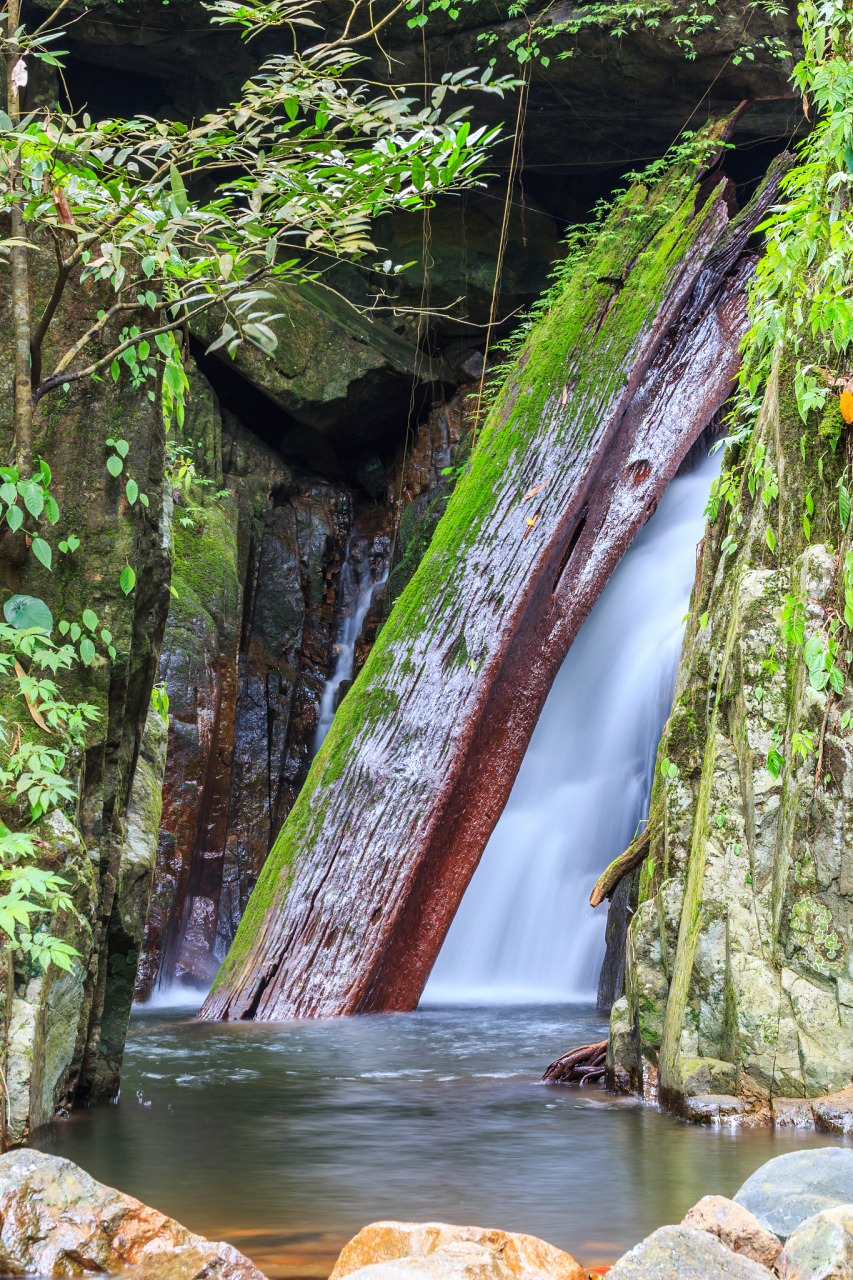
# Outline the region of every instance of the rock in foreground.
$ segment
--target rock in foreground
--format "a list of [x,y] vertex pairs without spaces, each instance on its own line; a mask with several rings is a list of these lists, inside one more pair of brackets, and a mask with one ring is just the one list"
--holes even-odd
[[756,1216],[761,1224],[785,1241],[801,1223],[824,1210],[853,1203],[853,1151],[841,1148],[828,1147],[788,1153],[772,1159],[756,1171],[737,1192],[735,1200]]
[[802,1222],[790,1236],[777,1265],[782,1280],[853,1280],[853,1203],[825,1210]]
[[383,1221],[367,1225],[344,1247],[329,1280],[343,1280],[346,1276],[365,1280],[547,1280],[586,1280],[586,1272],[571,1256],[535,1237],[489,1229],[433,1223],[418,1224]]
[[19,1150],[0,1155],[0,1272],[8,1275],[29,1274],[53,1277],[77,1276],[85,1272],[113,1273],[139,1266],[138,1276],[147,1280],[219,1280],[265,1280],[251,1262],[230,1245],[210,1242],[136,1199],[98,1182],[69,1160],[32,1150]]
[[724,1246],[736,1253],[742,1254],[768,1268],[772,1268],[782,1248],[782,1244],[778,1236],[766,1229],[750,1211],[733,1201],[718,1195],[709,1195],[702,1198],[685,1216],[681,1225],[708,1232],[718,1237]]
[[742,1254],[733,1253],[714,1234],[685,1225],[662,1227],[620,1258],[608,1274],[614,1280],[725,1280],[772,1280],[773,1272]]

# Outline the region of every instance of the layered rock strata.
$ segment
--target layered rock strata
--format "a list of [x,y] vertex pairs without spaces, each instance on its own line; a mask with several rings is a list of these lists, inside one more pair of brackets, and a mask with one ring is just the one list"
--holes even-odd
[[753,265],[745,242],[776,191],[778,167],[751,208],[730,222],[731,188],[720,174],[696,188],[707,169],[690,162],[678,166],[653,190],[636,185],[620,202],[586,256],[576,264],[516,362],[426,554],[346,699],[265,867],[202,1016],[275,1018],[413,1008],[511,785],[552,680],[591,605],[628,543],[650,514],[684,454],[730,393],[746,318],[745,287]]

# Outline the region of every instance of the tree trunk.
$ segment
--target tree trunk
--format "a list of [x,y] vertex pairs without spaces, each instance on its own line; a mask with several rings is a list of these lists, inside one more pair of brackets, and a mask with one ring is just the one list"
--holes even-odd
[[532,333],[492,410],[470,464],[416,574],[397,603],[361,674],[344,700],[297,802],[271,853],[201,1017],[272,1019],[414,1009],[450,923],[508,796],[546,696],[578,630],[626,547],[651,514],[684,455],[730,394],[746,319],[746,285],[754,266],[745,242],[778,188],[778,167],[748,210],[729,222],[730,183],[720,174],[696,190],[704,171],[684,161],[650,190],[638,184],[621,200]]
[[[32,471],[32,435],[33,401],[31,378],[29,272],[27,247],[13,244],[10,249],[11,293],[14,334],[14,390],[15,462],[21,479],[29,479]],[[13,52],[6,57],[7,93],[7,110],[13,125],[20,122],[19,92],[13,81],[13,71],[19,55]],[[26,227],[22,214],[23,194],[22,199],[11,206],[11,230],[13,241],[26,239]],[[20,23],[20,0],[9,0],[7,30],[10,36]],[[20,157],[19,151],[10,166],[10,181],[13,190],[21,190]]]

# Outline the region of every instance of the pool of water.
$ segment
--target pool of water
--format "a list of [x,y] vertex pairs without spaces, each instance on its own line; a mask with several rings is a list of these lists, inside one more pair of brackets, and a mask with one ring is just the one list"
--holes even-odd
[[607,1021],[587,1006],[558,1006],[423,1008],[412,1014],[268,1025],[195,1023],[187,1009],[146,1011],[132,1018],[120,1099],[77,1112],[37,1145],[78,1162],[96,1178],[140,1198],[206,1236],[232,1241],[272,1277],[326,1277],[343,1243],[363,1225],[376,1219],[439,1220],[528,1232],[570,1251],[585,1265],[611,1261],[659,1225],[678,1220],[703,1193],[732,1194],[749,1174],[771,1157],[799,1146],[827,1146],[831,1137],[690,1126],[630,1099],[615,1100],[593,1087],[582,1090],[537,1083],[546,1064],[571,1046],[605,1038]]

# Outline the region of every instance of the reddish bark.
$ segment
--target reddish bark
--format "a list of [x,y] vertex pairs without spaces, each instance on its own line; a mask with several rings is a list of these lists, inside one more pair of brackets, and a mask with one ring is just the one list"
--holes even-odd
[[[200,1017],[264,1019],[414,1009],[452,919],[509,793],[547,694],[578,630],[624,551],[653,511],[683,457],[729,396],[738,365],[738,345],[746,325],[746,286],[754,265],[745,242],[776,193],[778,170],[752,209],[728,226],[728,185],[722,181],[673,256],[668,279],[621,364],[599,376],[595,344],[606,357],[620,325],[618,297],[627,280],[592,279],[580,306],[596,319],[577,349],[556,352],[537,432],[514,435],[510,462],[494,482],[494,499],[480,528],[467,534],[451,523],[414,578],[408,599],[420,602],[419,632],[408,641],[393,615],[345,706],[272,853],[224,967]],[[482,475],[499,452],[516,400],[535,390],[521,360],[500,403],[502,416],[478,454]],[[539,497],[525,505],[519,496],[550,476]],[[477,484],[477,458],[463,485]],[[523,515],[540,515],[526,536]],[[407,617],[403,596],[397,616]]]

